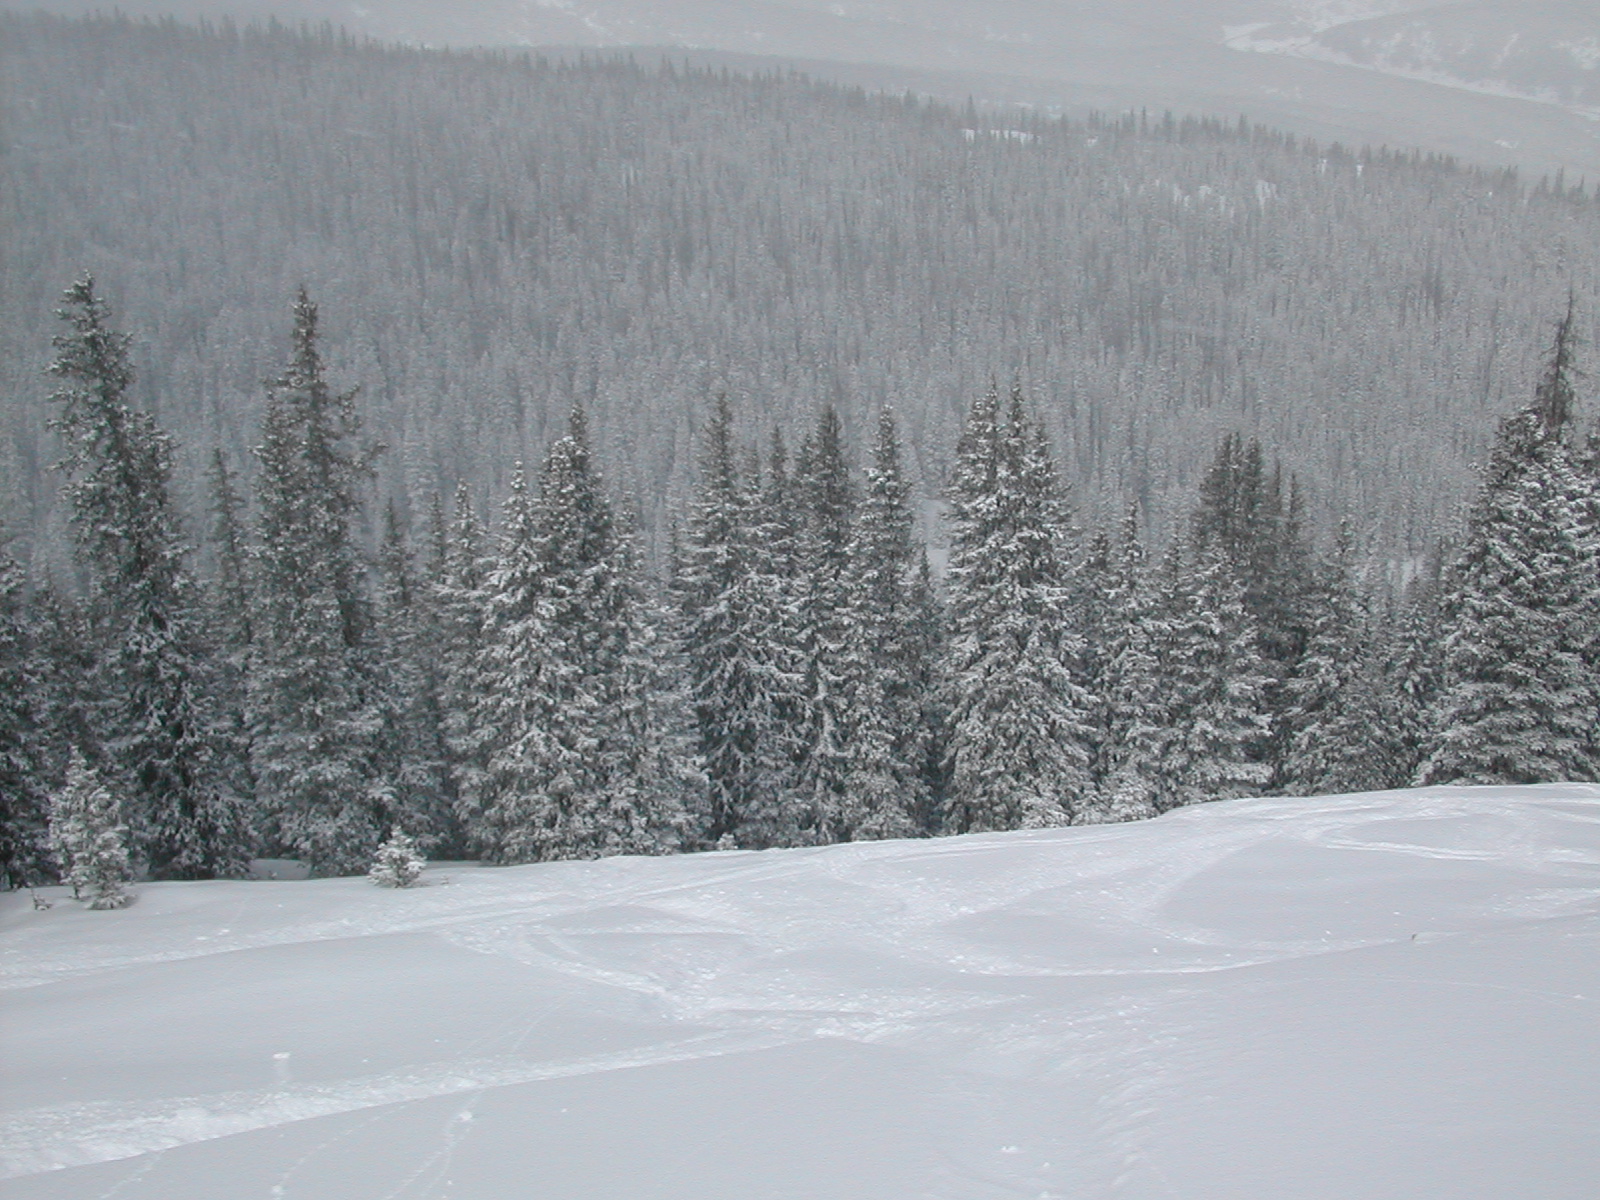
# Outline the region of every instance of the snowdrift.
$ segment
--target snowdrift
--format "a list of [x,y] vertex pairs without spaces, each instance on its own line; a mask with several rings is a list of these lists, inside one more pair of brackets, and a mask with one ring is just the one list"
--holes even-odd
[[94,914],[63,899],[45,913],[13,894],[0,907],[1,1148],[6,1200],[289,1198],[293,1200],[654,1200],[1098,1198],[1594,1200],[1600,1158],[1600,786],[1465,788],[1210,805],[1131,825],[772,852],[491,868],[436,866],[421,890],[378,890],[362,879],[144,885],[132,909]]

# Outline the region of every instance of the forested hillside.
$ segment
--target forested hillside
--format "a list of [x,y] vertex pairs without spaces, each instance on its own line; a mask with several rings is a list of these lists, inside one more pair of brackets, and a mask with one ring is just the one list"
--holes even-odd
[[1044,429],[1020,385],[980,393],[963,424],[948,491],[949,562],[941,586],[916,540],[902,445],[892,411],[882,409],[867,465],[829,406],[792,451],[777,431],[764,458],[742,442],[731,402],[721,396],[700,440],[695,498],[675,514],[666,579],[652,580],[595,460],[581,405],[548,446],[536,481],[518,464],[496,524],[486,529],[463,485],[451,513],[435,498],[423,538],[409,539],[391,502],[376,556],[361,547],[372,458],[354,391],[333,388],[324,369],[316,304],[297,297],[288,366],[269,383],[251,505],[219,452],[211,468],[213,575],[198,577],[180,526],[171,437],[134,402],[130,345],[87,277],[65,293],[51,401],[85,598],[65,596],[0,555],[0,872],[11,887],[59,878],[92,908],[120,908],[137,871],[171,879],[237,875],[261,852],[402,887],[422,870],[416,846],[500,864],[710,849],[755,849],[1136,820],[1188,805],[1261,793],[1310,795],[1427,783],[1595,780],[1600,770],[1600,440],[1577,420],[1575,319],[1568,305],[1534,396],[1500,424],[1459,544],[1399,593],[1363,573],[1348,521],[1328,554],[1316,551],[1299,490],[1255,440],[1226,434],[1205,473],[1184,530],[1153,563],[1133,504],[1116,538],[1083,536]]
[[641,506],[656,557],[694,479],[693,441],[719,391],[732,395],[757,439],[775,424],[801,430],[832,403],[852,443],[865,446],[882,403],[897,407],[912,485],[925,502],[941,494],[964,413],[992,381],[1019,379],[1037,404],[1085,523],[1106,528],[1132,499],[1158,542],[1176,527],[1222,432],[1256,435],[1284,459],[1319,518],[1351,513],[1362,549],[1389,558],[1420,556],[1464,499],[1493,419],[1530,395],[1551,321],[1575,289],[1581,334],[1594,339],[1600,262],[1600,207],[1592,192],[1538,188],[1445,165],[1314,147],[1259,130],[1138,116],[1081,124],[1013,113],[987,114],[779,79],[387,49],[324,35],[4,17],[0,30],[6,145],[0,200],[6,243],[0,287],[5,519],[35,571],[67,578],[66,514],[47,468],[59,452],[44,428],[52,312],[66,283],[91,269],[134,338],[139,395],[177,439],[179,500],[193,517],[213,447],[248,476],[268,379],[285,359],[288,303],[302,283],[322,305],[326,355],[335,381],[359,386],[368,431],[384,444],[372,499],[395,498],[402,526],[463,480],[481,507],[504,496],[515,460],[538,461],[575,401],[585,406],[598,462]]
[[754,849],[1133,820],[1208,800],[1461,782],[1527,783],[1600,777],[1600,449],[1585,355],[1600,270],[1595,197],[1424,163],[1305,147],[1266,132],[1132,118],[1084,125],[950,110],[783,80],[389,51],[323,36],[40,21],[6,23],[17,132],[7,152],[8,524],[20,533],[0,563],[0,876],[11,887],[60,878],[93,908],[119,907],[129,879],[238,876],[253,855],[289,855],[328,875],[365,870],[382,845],[394,880],[415,872],[414,849],[502,864],[734,847]]

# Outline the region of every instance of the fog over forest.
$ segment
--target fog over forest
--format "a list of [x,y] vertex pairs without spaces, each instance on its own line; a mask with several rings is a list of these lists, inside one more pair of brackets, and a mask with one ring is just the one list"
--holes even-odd
[[515,460],[536,461],[575,401],[586,406],[600,462],[641,509],[655,548],[692,484],[695,440],[717,392],[731,394],[744,441],[763,444],[774,425],[797,435],[828,402],[859,447],[885,403],[900,416],[914,485],[930,511],[946,481],[961,415],[990,382],[1020,380],[1041,411],[1084,523],[1106,529],[1132,498],[1159,539],[1179,520],[1221,433],[1255,434],[1302,484],[1322,527],[1348,514],[1377,559],[1415,559],[1451,528],[1495,419],[1529,396],[1554,321],[1576,295],[1580,337],[1596,340],[1600,213],[1595,192],[1427,159],[1322,146],[1238,123],[1132,115],[1077,121],[959,108],[783,78],[629,64],[386,48],[330,34],[5,17],[0,47],[8,122],[0,207],[10,236],[0,293],[6,520],[40,571],[68,575],[42,380],[60,288],[88,268],[134,338],[139,393],[181,445],[180,483],[199,502],[199,466],[217,446],[248,475],[266,380],[282,367],[294,290],[303,284],[324,313],[327,356],[337,381],[357,385],[367,430],[385,445],[374,495],[413,515],[464,480],[482,504],[498,503]]
[[[566,0],[121,0],[116,9],[130,16],[322,24],[386,42],[451,47],[627,48],[647,56],[662,46],[704,62],[757,72],[797,67],[819,77],[890,92],[911,90],[953,102],[1014,103],[1053,113],[1137,110],[1236,116],[1327,142],[1417,147],[1486,165],[1600,178],[1600,65],[1592,0],[1014,0]],[[0,6],[78,16],[106,10],[99,0],[9,0]]]

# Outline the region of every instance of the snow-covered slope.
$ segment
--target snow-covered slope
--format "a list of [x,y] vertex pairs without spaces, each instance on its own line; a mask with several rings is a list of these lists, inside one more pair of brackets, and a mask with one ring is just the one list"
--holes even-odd
[[787,851],[491,869],[438,867],[424,890],[379,891],[362,880],[146,885],[131,910],[89,914],[65,900],[43,913],[13,894],[0,912],[5,1198],[126,1200],[519,1198],[649,1200],[1096,1198],[1593,1200],[1600,1161],[1600,787],[1458,789],[1212,805],[1134,825]]

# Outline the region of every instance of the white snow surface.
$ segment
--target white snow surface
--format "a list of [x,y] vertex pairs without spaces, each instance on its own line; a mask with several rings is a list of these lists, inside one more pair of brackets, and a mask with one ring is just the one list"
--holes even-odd
[[46,913],[13,894],[0,906],[0,1147],[6,1200],[510,1200],[968,1200],[1101,1197],[1254,1200],[1595,1200],[1600,1158],[1600,786],[1463,788],[1205,805],[1139,824],[785,851],[488,868],[435,866],[420,890],[376,889],[363,879],[142,885],[130,910],[90,913],[62,898]]

